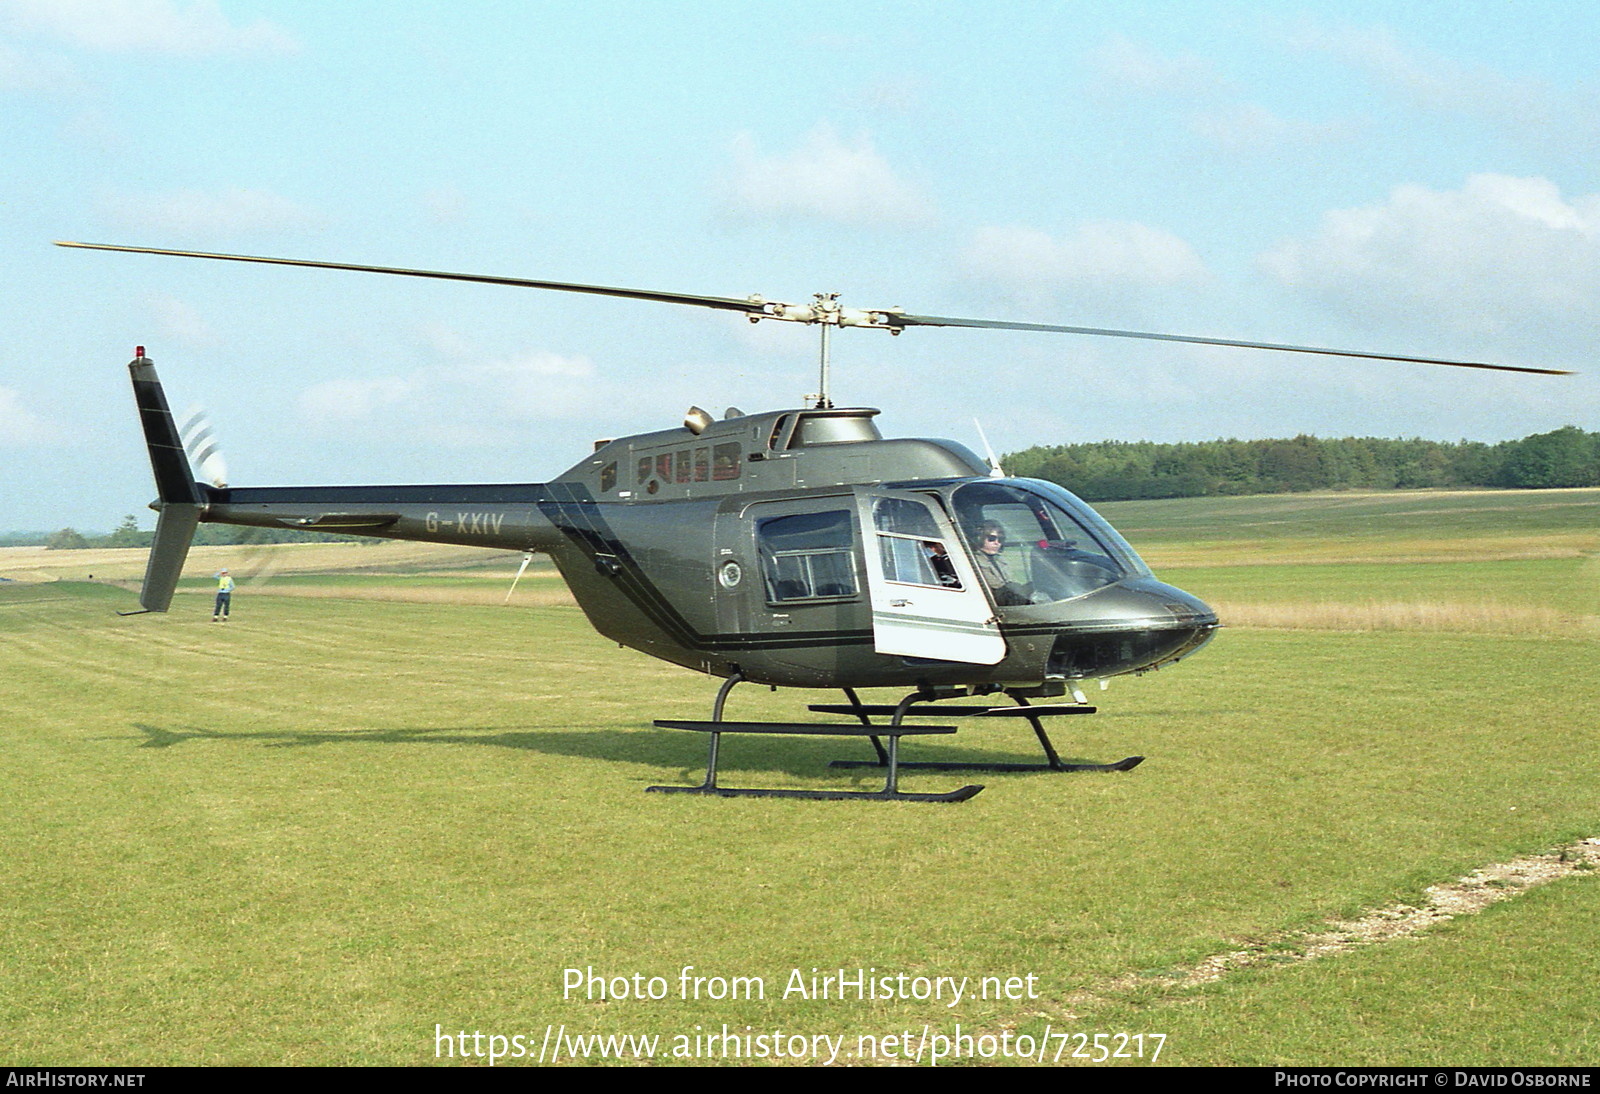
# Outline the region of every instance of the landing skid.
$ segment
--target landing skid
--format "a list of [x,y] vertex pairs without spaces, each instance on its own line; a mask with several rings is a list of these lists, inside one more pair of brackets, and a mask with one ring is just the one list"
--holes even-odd
[[[737,673],[724,682],[715,700],[711,721],[656,720],[656,727],[706,732],[711,736],[705,781],[697,786],[648,786],[649,792],[698,794],[725,797],[745,797],[926,802],[957,802],[969,800],[983,789],[982,785],[970,784],[945,793],[915,793],[899,790],[898,743],[902,735],[954,734],[955,726],[903,726],[898,715],[889,726],[851,724],[829,725],[802,723],[725,722],[723,712],[728,693],[744,678]],[[880,791],[806,790],[775,788],[731,788],[716,785],[721,736],[728,733],[870,736],[884,762],[871,765],[886,768],[886,786]],[[878,737],[888,737],[887,751]]]
[[983,789],[982,785],[969,785],[941,794],[882,790],[876,791],[813,790],[712,787],[652,786],[646,789],[653,792],[695,794],[730,797],[793,798],[830,801],[839,800],[903,801],[922,802],[959,802],[968,800]]
[[[950,717],[1027,718],[1047,758],[1045,763],[1020,763],[961,761],[897,761],[897,768],[908,770],[1011,772],[1119,772],[1131,770],[1143,762],[1144,756],[1131,756],[1111,763],[1066,763],[1061,760],[1043,727],[1041,718],[1079,714],[1094,714],[1098,708],[1081,705],[1058,705],[1032,706],[1023,695],[1010,696],[1020,705],[1013,708],[982,706],[931,705],[942,697],[933,693],[913,693],[895,707],[861,703],[854,690],[846,688],[845,692],[850,704],[814,704],[808,708],[817,712],[855,715],[863,727],[871,727],[887,732],[888,727],[874,726],[871,717],[892,714],[894,726],[906,717]],[[834,760],[829,766],[837,768],[882,768],[890,759],[877,737],[869,735],[879,758],[873,760]]]
[[[1103,773],[1129,771],[1141,764],[1146,757],[1130,756],[1118,761],[1107,763],[1030,763],[935,761],[900,761],[897,766],[901,770],[950,771],[981,771],[1001,773],[1056,772],[1099,772]],[[883,766],[879,760],[833,760],[829,766],[835,768],[879,768]]]

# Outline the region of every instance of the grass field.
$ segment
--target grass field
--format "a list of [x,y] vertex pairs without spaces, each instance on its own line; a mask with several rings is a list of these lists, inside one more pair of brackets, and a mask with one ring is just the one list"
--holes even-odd
[[[1002,1064],[999,1046],[1042,1045],[1048,1063],[1109,1033],[1163,1063],[1594,1064],[1600,1057],[1595,941],[1600,881],[1587,870],[1408,940],[1242,972],[1191,989],[1176,974],[1211,956],[1401,902],[1482,866],[1600,834],[1596,600],[1600,491],[1519,494],[1371,496],[1348,543],[1328,543],[1335,517],[1303,498],[1226,499],[1211,521],[1190,501],[1102,507],[1166,578],[1220,604],[1229,627],[1195,660],[1097,694],[1099,716],[1064,720],[1057,742],[1073,758],[1151,757],[1126,776],[980,775],[986,791],[962,806],[677,798],[641,793],[652,783],[699,781],[705,742],[649,727],[652,717],[703,717],[711,682],[599,640],[547,576],[528,572],[510,607],[501,606],[518,556],[469,572],[442,556],[324,562],[238,592],[233,623],[212,626],[199,581],[166,616],[117,617],[131,593],[69,572],[0,587],[0,801],[0,1064],[459,1064],[463,1049],[537,1055],[555,1033],[658,1035],[651,1057],[712,1052],[707,1035],[771,1036],[760,1057],[889,1061],[926,1042]],[[825,767],[849,742],[736,741],[723,746],[728,785],[839,786],[852,777]],[[840,972],[969,979],[962,1001],[783,997],[791,980]],[[931,758],[1032,759],[1027,730],[985,729],[906,749]],[[664,999],[593,999],[562,988],[568,969],[662,984]],[[736,691],[730,715],[790,718],[814,695]],[[966,780],[961,774],[912,774],[907,788],[940,789]],[[737,977],[765,998],[705,998]],[[1446,606],[1431,615],[1369,605]]]

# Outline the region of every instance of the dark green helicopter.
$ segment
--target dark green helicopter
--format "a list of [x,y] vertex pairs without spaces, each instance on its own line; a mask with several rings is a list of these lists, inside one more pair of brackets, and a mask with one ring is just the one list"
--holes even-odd
[[[679,428],[598,443],[593,453],[547,484],[235,487],[197,482],[152,363],[140,348],[129,367],[158,489],[158,525],[140,599],[143,611],[166,612],[199,521],[547,552],[596,630],[623,645],[724,680],[708,722],[658,721],[711,734],[707,775],[701,786],[649,788],[706,794],[939,801],[966,800],[982,786],[933,794],[900,791],[900,768],[1029,771],[1129,770],[1142,756],[1106,764],[1062,763],[1042,725],[1046,716],[1093,713],[1084,684],[1157,669],[1199,650],[1220,626],[1215,612],[1198,598],[1159,581],[1124,538],[1083,501],[1050,481],[1005,478],[997,466],[952,440],[884,439],[871,409],[834,407],[828,395],[830,334],[838,326],[888,330],[947,326],[1085,334],[1546,374],[1557,370],[1108,329],[915,315],[896,309],[852,310],[827,293],[804,305],[482,275],[109,245],[61,243],[68,247],[380,273],[566,291],[699,306],[818,326],[821,336],[820,392],[810,407],[716,418],[693,407]],[[878,758],[837,763],[885,769],[883,790],[781,790],[717,786],[719,739],[727,732],[868,736]],[[899,738],[955,730],[905,720],[926,716],[1026,718],[1045,752],[1045,762],[1027,764],[900,763]],[[849,724],[734,722],[722,716],[731,689],[743,683],[842,690],[849,703],[810,708],[857,719]],[[862,703],[860,688],[908,689],[895,706]],[[986,699],[978,705],[939,703],[962,696]],[[1035,705],[1030,700],[1066,697],[1070,703]]]

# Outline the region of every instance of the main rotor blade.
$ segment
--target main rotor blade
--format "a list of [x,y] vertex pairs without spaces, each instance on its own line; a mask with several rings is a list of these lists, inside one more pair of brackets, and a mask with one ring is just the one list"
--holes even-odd
[[[307,260],[64,241],[57,241],[58,246],[87,249],[373,273],[563,291],[706,307],[766,318],[813,323],[831,321],[813,306],[797,307],[755,298],[733,298],[510,277]],[[1572,371],[1261,342],[1075,326],[916,315],[890,310],[869,312],[876,320],[862,325],[899,330],[914,326],[998,329],[1103,336],[1312,354],[1317,355],[1549,375],[1571,375]]]
[[65,247],[145,254],[388,274],[393,275],[554,290],[692,305],[749,313],[761,313],[764,303],[747,299],[694,295],[690,294],[487,275],[458,273],[332,262],[77,242],[56,241],[56,245]]
[[1216,338],[1073,326],[902,314],[886,313],[889,325],[897,327],[924,326],[960,327],[1048,332],[1117,337],[1181,343],[1267,350],[1408,363],[1418,363],[1501,371],[1554,375],[1573,375],[1570,370],[1551,369],[1432,358]]

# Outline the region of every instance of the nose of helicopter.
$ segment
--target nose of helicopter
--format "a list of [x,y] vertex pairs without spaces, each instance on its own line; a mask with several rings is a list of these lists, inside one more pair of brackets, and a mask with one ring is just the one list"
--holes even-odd
[[1217,613],[1197,597],[1152,578],[1135,578],[1112,584],[1076,601],[1072,621],[1059,632],[1049,658],[1048,674],[1070,678],[1103,677],[1158,668],[1193,653],[1209,641],[1218,625]]

